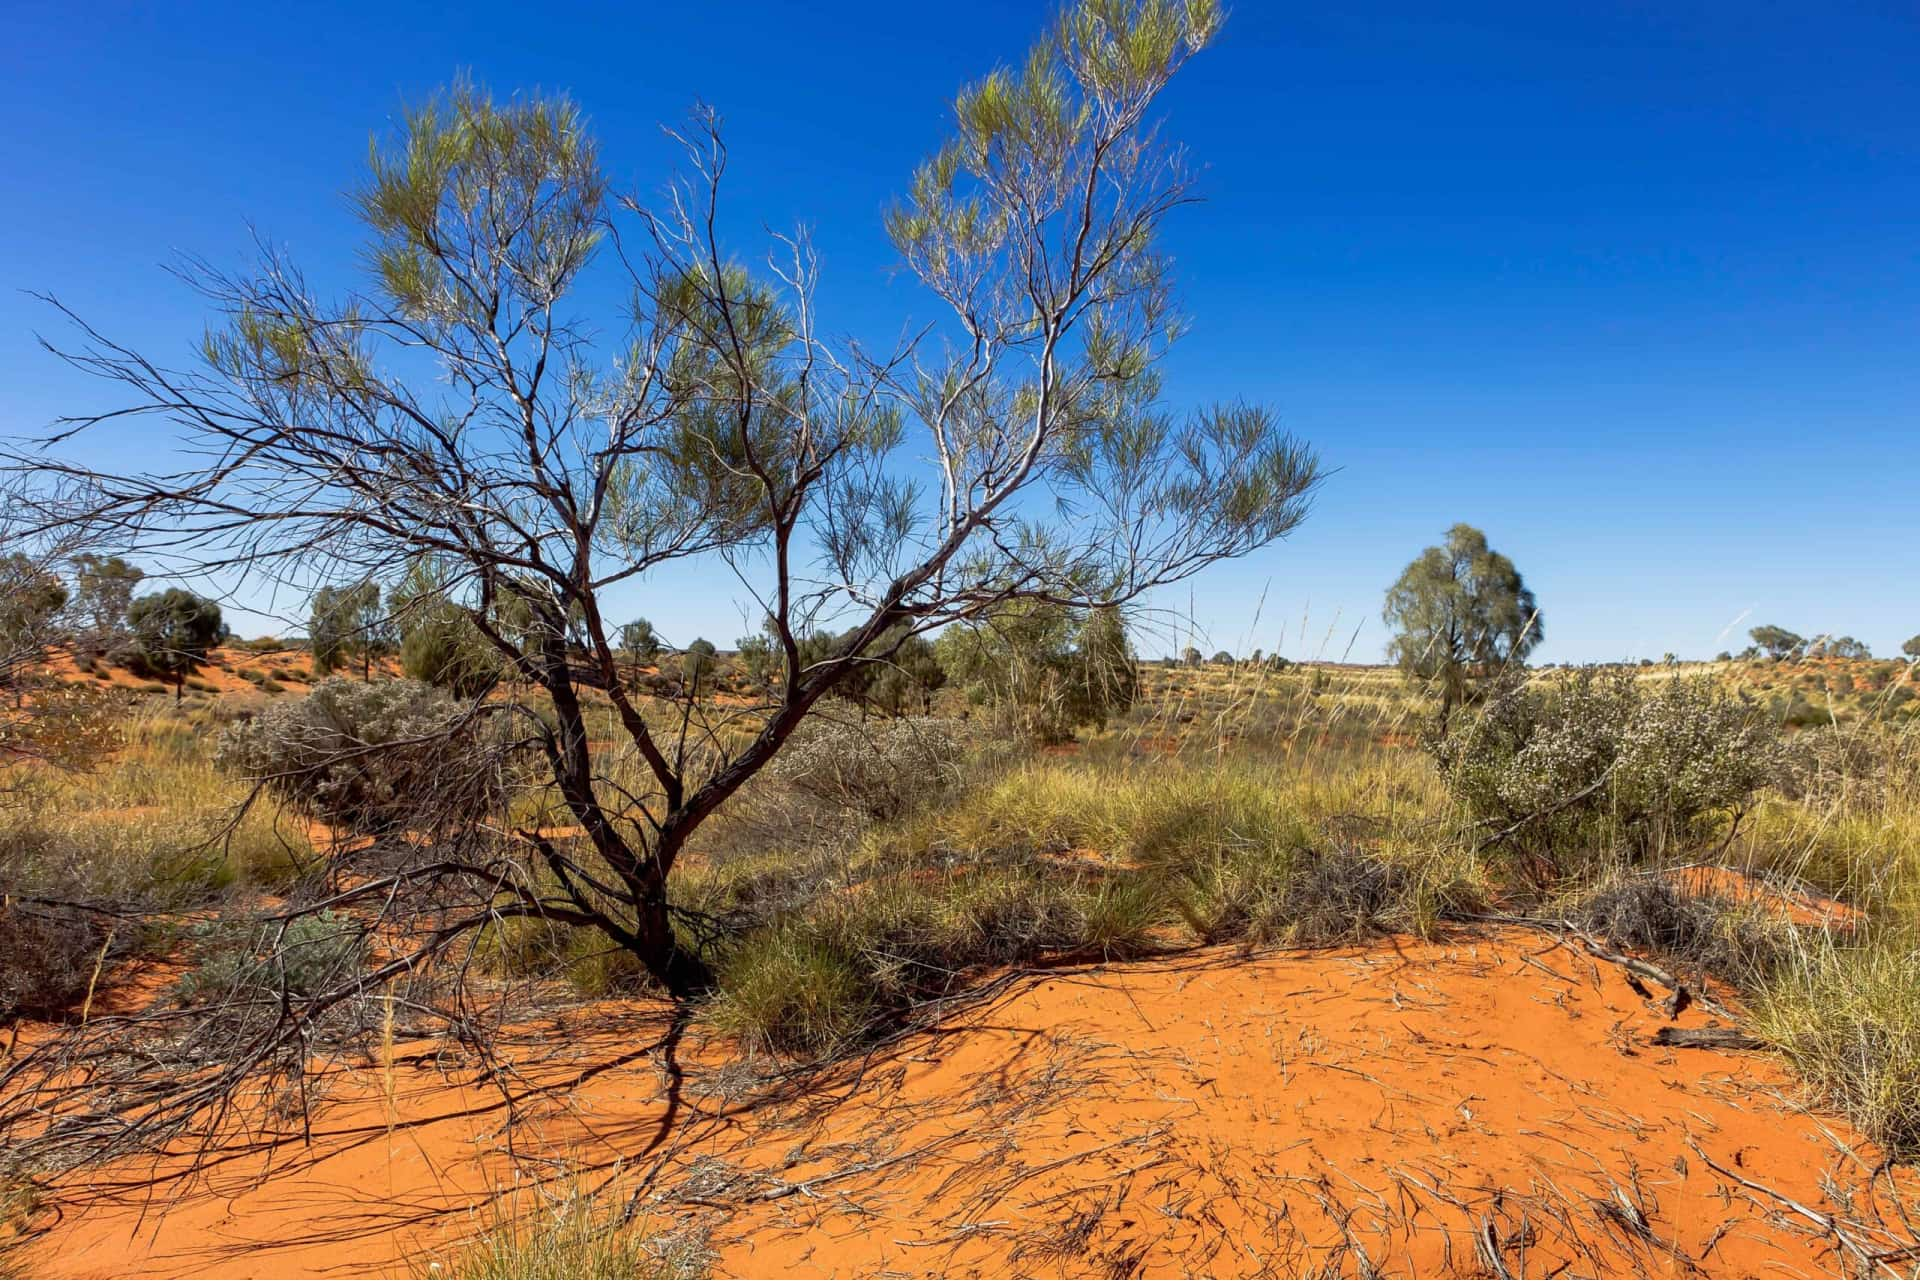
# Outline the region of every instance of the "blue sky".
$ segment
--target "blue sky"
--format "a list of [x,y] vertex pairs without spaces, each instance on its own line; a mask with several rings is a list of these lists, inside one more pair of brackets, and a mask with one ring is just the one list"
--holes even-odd
[[[1549,620],[1542,661],[1712,654],[1756,622],[1854,634],[1885,654],[1920,629],[1920,231],[1920,11],[1908,4],[1277,5],[1241,0],[1218,45],[1190,66],[1165,99],[1171,128],[1203,165],[1202,203],[1169,230],[1193,329],[1168,368],[1174,401],[1243,397],[1269,404],[1336,469],[1301,532],[1157,604],[1193,616],[1210,646],[1375,660],[1386,642],[1378,605],[1400,567],[1457,520],[1480,525],[1529,577]],[[567,89],[584,105],[622,184],[653,190],[674,157],[656,127],[704,98],[727,117],[733,216],[741,233],[809,224],[824,258],[829,327],[878,339],[937,314],[932,299],[894,271],[879,212],[942,134],[953,89],[1024,50],[1049,8],[1016,3],[415,8],[408,5],[79,7],[16,2],[0,61],[0,172],[0,433],[24,432],[110,397],[38,352],[32,335],[56,322],[20,289],[50,290],[120,339],[178,360],[201,333],[201,310],[161,266],[181,250],[239,267],[255,226],[324,278],[345,281],[358,242],[343,194],[361,175],[370,135],[462,68],[496,91]],[[726,643],[746,629],[734,596],[679,581],[632,604],[676,640],[700,632]],[[159,449],[149,431],[103,442],[131,458]]]

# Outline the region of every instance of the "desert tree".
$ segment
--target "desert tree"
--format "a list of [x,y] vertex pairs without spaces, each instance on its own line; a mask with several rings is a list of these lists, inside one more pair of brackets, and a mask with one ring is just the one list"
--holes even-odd
[[145,573],[119,556],[105,556],[93,553],[80,553],[73,558],[73,593],[68,606],[77,645],[84,650],[96,654],[109,651],[126,639],[129,629],[128,616],[133,594]]
[[698,698],[699,685],[715,671],[717,664],[717,647],[705,638],[695,638],[682,654],[682,670],[690,699]]
[[176,701],[182,698],[186,676],[204,663],[223,635],[222,613],[218,603],[182,588],[171,588],[133,600],[128,612],[135,656],[143,667],[174,681]]
[[28,679],[45,661],[63,630],[60,625],[62,613],[69,599],[68,587],[51,564],[26,552],[14,551],[0,557],[0,685],[19,692]]
[[1022,601],[948,629],[940,638],[934,654],[943,671],[965,688],[974,701],[991,705],[1023,734],[1043,743],[1067,741],[1082,724],[1100,726],[1132,705],[1137,693],[1137,668],[1124,624],[1114,606],[1078,611],[1044,601]]
[[1456,707],[1474,698],[1489,678],[1521,662],[1543,637],[1543,621],[1537,602],[1510,559],[1491,548],[1483,532],[1463,523],[1451,527],[1443,544],[1426,548],[1404,571],[1388,592],[1382,617],[1394,631],[1388,655],[1410,677],[1431,687],[1439,699],[1439,722],[1444,729]]
[[309,637],[315,671],[324,673],[336,670],[349,655],[359,657],[363,679],[371,679],[372,661],[394,651],[400,630],[387,598],[376,581],[365,580],[353,584],[323,586],[314,595],[310,612]]
[[1749,635],[1754,644],[1769,657],[1776,660],[1783,660],[1804,649],[1807,643],[1805,639],[1797,634],[1775,625],[1763,625],[1751,629]]
[[[0,486],[0,545],[10,549],[0,557],[0,685],[15,695],[0,705],[0,806],[24,796],[19,776],[7,767],[33,762],[70,770],[85,769],[96,763],[120,740],[109,690],[59,680],[48,671],[47,662],[59,653],[80,651],[75,632],[83,617],[72,608],[58,570],[62,564],[80,564],[94,555],[78,543],[78,532],[66,527],[23,537],[14,495]],[[22,851],[0,851],[0,866]]]
[[[768,762],[827,694],[913,637],[1021,604],[1079,610],[1117,606],[1278,540],[1304,519],[1318,464],[1263,408],[1231,399],[1182,414],[1166,403],[1157,367],[1182,326],[1160,233],[1194,193],[1179,150],[1163,138],[1154,103],[1221,21],[1210,0],[1082,0],[1066,10],[1018,67],[997,70],[958,93],[951,134],[914,173],[884,231],[945,317],[880,350],[827,338],[816,310],[817,263],[805,237],[778,238],[760,267],[737,255],[718,232],[729,154],[712,112],[677,132],[686,165],[656,198],[616,194],[581,111],[562,97],[497,100],[466,83],[407,113],[396,137],[377,145],[355,205],[368,230],[366,285],[330,300],[274,248],[245,275],[186,265],[217,317],[194,366],[172,369],[82,323],[63,356],[129,394],[112,409],[63,421],[54,439],[15,458],[63,491],[58,514],[170,552],[212,576],[295,584],[323,557],[330,570],[388,582],[425,559],[442,575],[430,604],[458,612],[539,708],[504,690],[472,712],[516,725],[580,836],[563,842],[523,828],[462,859],[450,834],[436,844],[431,875],[487,886],[487,919],[522,914],[601,933],[681,996],[709,982],[707,967],[676,929],[670,877],[692,834]],[[622,685],[609,599],[690,561],[731,576],[774,630],[782,676],[760,707],[727,709],[726,733],[688,734],[705,713],[660,718]],[[109,474],[65,449],[96,424],[133,415],[162,420],[193,465],[171,474]],[[587,723],[602,698],[620,739],[610,750]],[[803,656],[802,638],[831,621],[836,643]],[[648,785],[613,780],[622,762],[637,763]]]
[[622,625],[619,631],[619,649],[639,664],[651,664],[658,658],[663,646],[651,622],[643,617]]
[[1920,660],[1920,633],[1907,639],[1901,646],[1901,653],[1910,659]]

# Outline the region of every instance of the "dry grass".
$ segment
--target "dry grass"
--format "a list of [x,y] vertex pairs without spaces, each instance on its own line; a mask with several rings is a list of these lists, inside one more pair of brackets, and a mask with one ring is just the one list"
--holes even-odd
[[663,1231],[612,1196],[570,1182],[557,1193],[537,1188],[492,1204],[489,1221],[461,1246],[443,1255],[431,1255],[417,1266],[417,1275],[427,1278],[515,1281],[522,1278],[645,1279],[694,1278],[708,1276],[712,1257],[702,1234],[684,1228]]

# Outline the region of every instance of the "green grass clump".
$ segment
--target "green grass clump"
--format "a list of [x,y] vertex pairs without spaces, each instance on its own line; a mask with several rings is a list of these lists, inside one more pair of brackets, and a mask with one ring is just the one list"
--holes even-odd
[[513,1281],[524,1278],[638,1279],[698,1278],[708,1275],[713,1255],[703,1236],[690,1232],[656,1233],[644,1217],[630,1221],[618,1199],[599,1200],[577,1188],[559,1200],[520,1217],[499,1213],[488,1227],[449,1256],[428,1258],[416,1272],[421,1278]]
[[1854,943],[1827,933],[1815,933],[1778,974],[1759,990],[1753,1002],[1752,1020],[1755,1033],[1778,1048],[1802,1077],[1892,1156],[1906,1160],[1920,1154],[1920,937],[1902,930]]
[[873,1017],[874,984],[854,957],[800,925],[768,929],[743,940],[731,953],[720,975],[720,995],[711,1013],[716,1026],[753,1047],[774,1053],[825,1056],[854,1041],[865,1032]]

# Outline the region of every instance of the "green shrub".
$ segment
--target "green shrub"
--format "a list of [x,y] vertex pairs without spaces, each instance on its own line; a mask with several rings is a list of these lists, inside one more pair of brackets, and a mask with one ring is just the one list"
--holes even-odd
[[1564,872],[1570,855],[1588,859],[1617,852],[1634,862],[1704,839],[1718,823],[1751,807],[1760,790],[1777,776],[1782,758],[1779,736],[1746,702],[1726,694],[1705,677],[1691,680],[1676,676],[1651,692],[1628,672],[1587,668],[1540,690],[1514,682],[1495,694],[1478,716],[1463,718],[1427,745],[1450,791],[1482,830]]
[[752,935],[736,946],[720,973],[720,995],[712,1014],[717,1025],[751,1045],[777,1054],[827,1055],[858,1038],[872,1017],[871,988],[855,959],[829,945],[801,926],[782,926]]
[[291,995],[310,996],[340,984],[358,968],[366,947],[365,929],[350,917],[324,911],[285,922],[246,923],[217,918],[195,924],[186,934],[193,966],[175,983],[175,996],[183,1005],[209,1001],[259,999],[285,991]]

